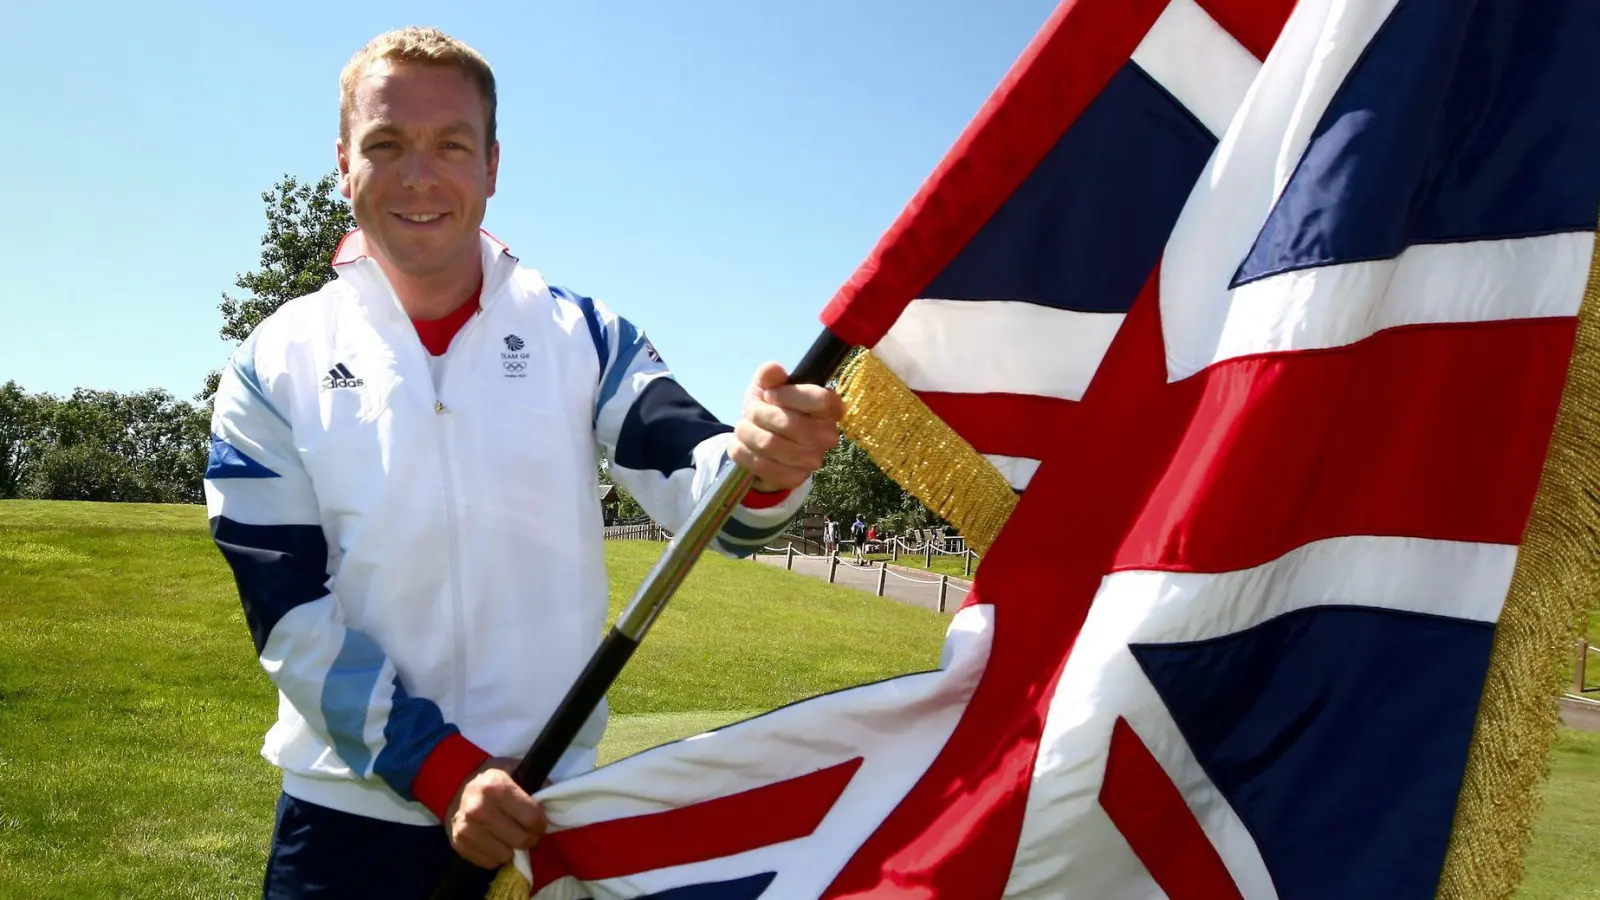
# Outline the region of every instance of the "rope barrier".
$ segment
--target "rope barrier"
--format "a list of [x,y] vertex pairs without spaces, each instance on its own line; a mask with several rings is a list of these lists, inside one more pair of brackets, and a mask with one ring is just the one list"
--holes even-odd
[[888,575],[907,582],[924,585],[936,585],[940,583],[939,579],[929,580],[925,580],[908,577],[900,574],[891,570],[886,570]]
[[[768,553],[782,555],[790,551],[791,547],[782,547],[762,546],[758,552],[761,553]],[[829,554],[808,554],[798,550],[794,550],[794,557],[801,558],[825,560],[829,558]]]
[[912,554],[927,553],[930,549],[932,553],[943,556],[971,556],[975,558],[979,555],[967,548],[959,551],[948,551],[940,549],[934,541],[926,541],[914,547],[907,543],[904,538],[896,537],[889,542],[898,545],[903,553]]
[[[873,569],[885,561],[879,560],[871,560],[859,561],[848,555],[839,555],[840,565],[847,565],[859,569]],[[758,554],[783,555],[789,552],[789,548],[783,547],[762,546],[757,552]],[[888,574],[906,581],[921,584],[938,584],[937,579],[931,580],[925,580],[913,578],[891,571]],[[793,555],[797,558],[827,561],[831,558],[826,554],[814,555],[794,550]],[[950,575],[950,579],[963,579],[967,576]],[[966,588],[956,585],[959,589],[966,590]]]

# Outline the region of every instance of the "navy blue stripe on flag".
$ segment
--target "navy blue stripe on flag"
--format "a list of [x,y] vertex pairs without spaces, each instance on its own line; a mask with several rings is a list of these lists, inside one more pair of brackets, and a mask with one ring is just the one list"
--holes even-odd
[[1302,898],[1382,897],[1397,900],[1432,900],[1441,873],[1495,629],[1488,623],[1370,607],[1326,606],[1287,613],[1241,632],[1184,644],[1138,644],[1130,647],[1202,767],[1253,836],[1280,896]]
[[650,382],[631,405],[619,431],[614,464],[638,471],[655,470],[666,476],[693,465],[693,449],[708,437],[732,431],[732,427],[718,421],[673,379],[662,376]]
[[1018,188],[919,297],[958,300],[1011,300],[1082,312],[1127,312],[1156,264],[1175,223],[1217,141],[1181,103],[1130,61],[1111,80]]
[[327,544],[322,528],[317,525],[251,525],[218,516],[209,520],[213,538],[234,573],[245,617],[257,654],[261,653],[273,627],[290,610],[329,595],[326,585]]
[[639,897],[638,900],[757,900],[777,876],[775,871],[728,881],[683,886]]
[[1290,271],[1326,265],[1394,258],[1410,245],[1524,237],[1593,229],[1600,187],[1600,87],[1593,62],[1600,54],[1600,5],[1589,0],[1478,0],[1400,0],[1330,103],[1295,171],[1235,278],[1236,285]]

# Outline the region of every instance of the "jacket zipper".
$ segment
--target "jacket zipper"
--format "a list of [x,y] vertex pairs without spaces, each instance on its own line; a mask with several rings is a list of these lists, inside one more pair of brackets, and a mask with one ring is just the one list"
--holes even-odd
[[[467,640],[464,601],[460,572],[462,554],[456,504],[463,493],[454,460],[455,433],[452,412],[441,400],[447,382],[452,360],[448,351],[441,362],[437,384],[434,388],[434,410],[438,428],[441,467],[446,494],[445,511],[454,639],[454,719],[458,725],[466,721],[467,665]],[[452,341],[452,345],[466,337],[483,316],[481,308],[479,313],[470,318]],[[425,366],[427,351],[418,340],[418,346],[424,355]]]
[[[451,411],[441,400],[451,366],[449,352],[441,362],[437,382],[429,375],[427,382],[431,388],[439,442],[441,473],[445,495],[446,549],[450,571],[450,597],[454,630],[454,719],[458,725],[466,719],[466,625],[460,571],[461,556],[459,525],[456,506],[462,492],[451,452],[455,437]],[[465,323],[455,338],[460,339],[469,333],[483,316],[490,298],[488,279],[490,274],[486,267],[484,290],[480,297],[480,311]],[[408,330],[412,344],[420,355],[423,371],[430,370],[429,354],[412,328]],[[496,292],[505,286],[498,278],[494,288]]]
[[[439,423],[440,458],[446,497],[444,502],[447,536],[446,542],[450,575],[451,600],[454,631],[454,718],[459,724],[466,719],[466,627],[460,571],[461,556],[456,505],[461,492],[453,462],[452,446],[454,442],[454,432],[449,409],[438,399],[436,391],[435,416]],[[440,385],[444,383],[444,372],[441,368]]]

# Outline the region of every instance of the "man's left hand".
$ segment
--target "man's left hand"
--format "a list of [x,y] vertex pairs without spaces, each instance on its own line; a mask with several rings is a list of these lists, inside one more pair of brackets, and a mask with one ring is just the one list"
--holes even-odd
[[742,417],[734,429],[735,440],[729,451],[731,460],[755,474],[754,489],[766,492],[791,490],[802,485],[809,476],[822,466],[824,453],[838,444],[838,426],[843,414],[842,401],[833,391],[818,385],[788,385],[788,372],[776,362],[769,362],[760,367],[745,398]]

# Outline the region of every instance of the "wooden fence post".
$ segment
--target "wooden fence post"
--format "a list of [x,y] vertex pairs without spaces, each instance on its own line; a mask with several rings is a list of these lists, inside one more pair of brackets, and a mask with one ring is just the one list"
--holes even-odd
[[786,569],[792,571],[793,567],[794,552],[792,544],[786,547]]
[[1574,694],[1582,696],[1585,691],[1586,683],[1586,665],[1589,648],[1586,637],[1578,639],[1577,650],[1578,655],[1575,670],[1575,685]]
[[887,573],[887,568],[888,562],[880,563],[880,571],[877,582],[876,595],[880,597],[884,596],[884,592]]
[[897,537],[891,542],[892,550],[892,557],[894,561],[898,562],[901,545],[901,539]]
[[835,553],[830,556],[830,560],[828,570],[828,583],[832,584],[835,583],[836,571],[838,564],[838,555]]
[[968,550],[963,552],[964,558],[964,576],[970,578],[972,565],[972,560],[975,555],[972,551]]
[[946,610],[947,602],[946,602],[948,587],[949,575],[941,575],[939,586],[938,599],[938,611],[943,614]]
[[925,547],[925,569],[931,569],[932,543],[930,540]]

